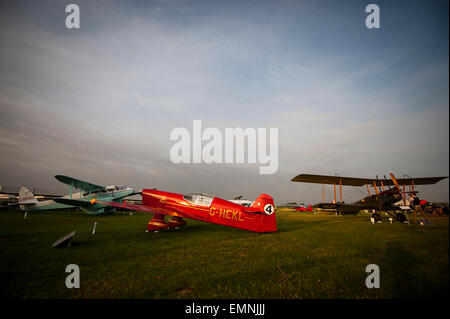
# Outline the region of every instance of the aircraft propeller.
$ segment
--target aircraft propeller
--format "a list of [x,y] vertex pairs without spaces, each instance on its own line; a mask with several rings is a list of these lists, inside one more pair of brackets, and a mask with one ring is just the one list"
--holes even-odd
[[[392,180],[395,186],[398,191],[402,196],[403,200],[403,204],[406,205],[406,198],[405,196],[407,192],[405,190],[405,185],[403,185],[403,190],[401,190],[398,182],[393,174],[394,173],[389,173]],[[408,193],[410,193],[409,191]]]
[[393,173],[389,173],[390,176],[395,186],[395,187],[399,192],[400,194],[401,192],[401,190],[399,186],[398,182]]

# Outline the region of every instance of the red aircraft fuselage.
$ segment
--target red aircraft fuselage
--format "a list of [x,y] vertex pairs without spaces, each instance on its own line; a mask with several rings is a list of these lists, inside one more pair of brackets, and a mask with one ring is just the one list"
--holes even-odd
[[313,210],[312,205],[307,206],[309,207],[299,206],[295,208],[296,211],[307,212],[313,212]]
[[[261,194],[253,203],[250,207],[242,206],[220,198],[205,194],[196,194],[186,195],[173,193],[151,189],[144,189],[142,192],[142,205],[136,205],[124,203],[111,203],[113,206],[123,208],[154,213],[154,216],[147,226],[147,231],[156,231],[162,229],[179,227],[187,224],[182,218],[188,218],[256,232],[273,232],[277,230],[273,198],[266,194]],[[173,217],[166,223],[164,220],[165,215],[169,215]]]

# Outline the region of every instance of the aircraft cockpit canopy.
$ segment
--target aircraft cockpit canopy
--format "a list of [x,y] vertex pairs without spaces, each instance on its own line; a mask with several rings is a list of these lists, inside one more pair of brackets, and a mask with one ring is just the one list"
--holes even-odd
[[130,188],[127,187],[129,186],[117,185],[109,185],[111,186],[106,186],[104,190],[101,192],[111,192],[124,191]]
[[192,193],[194,194],[184,195],[184,199],[194,204],[205,206],[210,206],[215,196],[209,194],[203,193]]

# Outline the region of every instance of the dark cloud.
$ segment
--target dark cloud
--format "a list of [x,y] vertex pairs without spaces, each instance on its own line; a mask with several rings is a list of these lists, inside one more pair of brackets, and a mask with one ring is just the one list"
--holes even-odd
[[[154,187],[177,192],[207,191],[228,198],[242,194],[251,199],[262,192],[271,194],[279,201],[317,202],[322,199],[321,186],[292,183],[290,179],[300,173],[309,173],[369,177],[393,172],[397,175],[425,176],[448,175],[449,152],[448,147],[448,39],[436,34],[445,23],[443,18],[428,6],[418,15],[425,28],[415,27],[416,33],[408,32],[411,20],[386,14],[379,33],[368,33],[361,23],[361,2],[351,2],[347,4],[304,2],[264,2],[257,7],[230,2],[210,6],[203,2],[142,2],[80,1],[82,29],[69,31],[64,26],[64,3],[50,1],[36,2],[2,2],[0,13],[0,34],[2,46],[0,53],[0,184],[56,188],[64,187],[52,177],[56,174],[64,174],[101,184],[127,184],[137,188]],[[193,119],[201,119],[204,127],[213,126],[222,130],[227,127],[277,127],[279,131],[279,169],[275,175],[259,175],[259,164],[172,164],[169,158],[170,131],[178,126],[192,130]],[[433,187],[423,187],[423,194],[431,200],[448,200],[448,180]],[[343,199],[355,200],[363,195],[360,189],[348,189]],[[386,3],[383,10],[400,10],[396,6]],[[414,2],[413,9],[424,5]]]

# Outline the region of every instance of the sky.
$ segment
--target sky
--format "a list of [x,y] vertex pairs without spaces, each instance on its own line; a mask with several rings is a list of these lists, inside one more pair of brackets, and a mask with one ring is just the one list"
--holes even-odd
[[[62,174],[99,184],[125,184],[139,189],[153,188],[180,193],[205,192],[224,198],[233,198],[240,195],[252,200],[263,192],[272,195],[277,203],[294,202],[316,203],[322,200],[322,185],[292,183],[290,179],[301,173],[363,177],[388,176],[390,171],[398,177],[449,176],[449,1],[355,1],[129,1],[1,1],[0,9],[0,185],[67,190],[52,176]],[[168,156],[175,142],[168,139],[173,128],[183,127],[191,131],[195,119],[201,119],[203,128],[278,128],[278,169],[275,174],[259,175],[259,164],[173,164]],[[447,179],[433,186],[421,186],[419,196],[432,201],[449,201],[449,184]],[[376,3],[380,9],[380,29],[369,29],[365,27],[366,5]],[[80,29],[67,29],[65,6],[75,2],[80,7]],[[344,187],[343,197],[346,202],[356,201],[367,193],[364,188]],[[328,186],[325,200],[332,201],[333,187]]]

